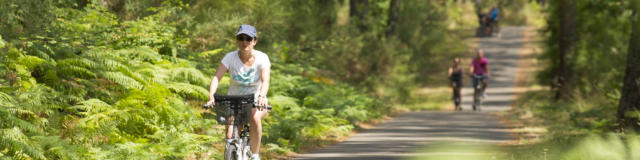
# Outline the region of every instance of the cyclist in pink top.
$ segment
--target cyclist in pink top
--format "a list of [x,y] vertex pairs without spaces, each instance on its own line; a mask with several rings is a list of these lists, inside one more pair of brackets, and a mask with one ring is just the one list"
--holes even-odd
[[[489,76],[489,65],[488,61],[483,55],[483,50],[481,49],[477,49],[477,54],[475,58],[472,61],[470,68],[470,73],[472,77],[476,77],[478,78],[473,78],[473,85],[474,87],[478,85],[479,81],[483,82],[482,83],[482,92],[485,93],[487,92],[484,92],[487,86],[487,80]],[[474,97],[476,97],[475,94],[477,93],[474,93]],[[487,95],[483,95],[483,97],[485,96]]]

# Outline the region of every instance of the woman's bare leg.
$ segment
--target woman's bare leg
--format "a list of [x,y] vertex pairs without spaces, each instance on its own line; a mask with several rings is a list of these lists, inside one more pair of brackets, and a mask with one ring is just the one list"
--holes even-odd
[[254,154],[259,154],[259,150],[260,146],[262,133],[261,120],[266,116],[267,112],[268,111],[264,110],[260,111],[255,108],[252,111],[252,118],[250,122],[250,138],[251,152]]

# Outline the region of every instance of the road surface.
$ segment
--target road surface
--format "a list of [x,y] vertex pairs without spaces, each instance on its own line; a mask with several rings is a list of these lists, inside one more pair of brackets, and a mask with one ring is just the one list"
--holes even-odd
[[[438,147],[456,144],[479,146],[487,146],[512,142],[515,140],[508,128],[495,117],[494,112],[509,110],[515,98],[514,86],[521,48],[523,44],[523,32],[527,29],[524,27],[503,27],[498,37],[483,38],[478,41],[478,47],[483,49],[490,64],[491,76],[488,83],[487,96],[481,112],[471,112],[472,91],[469,78],[465,77],[465,87],[462,92],[463,98],[463,112],[445,111],[432,111],[410,112],[399,115],[388,121],[375,127],[356,134],[340,143],[297,156],[293,159],[309,160],[360,159],[412,159],[426,159],[423,157],[448,155],[455,156],[466,156],[500,154],[489,151],[474,152],[455,150],[444,151]],[[468,70],[468,64],[466,64],[465,70]]]

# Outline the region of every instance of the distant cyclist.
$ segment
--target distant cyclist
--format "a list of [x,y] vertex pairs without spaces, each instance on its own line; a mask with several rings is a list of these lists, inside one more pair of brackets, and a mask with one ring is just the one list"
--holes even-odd
[[451,81],[451,85],[453,89],[453,97],[455,106],[455,110],[462,110],[461,105],[460,107],[461,99],[460,92],[462,85],[463,69],[460,65],[460,60],[457,56],[453,61],[453,66],[449,68],[448,75],[448,76]]
[[[482,92],[485,93],[481,96],[485,97],[487,92],[483,92],[486,90],[487,84],[487,80],[489,76],[489,64],[488,60],[484,57],[482,49],[477,49],[476,56],[472,61],[470,68],[470,73],[472,77],[479,77],[477,78],[473,78],[473,85],[474,87],[482,83]],[[474,91],[474,97],[477,97],[476,93]]]
[[487,33],[491,33],[495,32],[498,24],[499,13],[499,9],[494,6],[493,6],[489,12],[488,29],[490,29],[490,32]]
[[499,11],[499,9],[494,6],[491,9],[489,15],[490,13],[490,20],[495,23],[498,21]]
[[[225,55],[217,69],[210,86],[209,100],[208,104],[215,104],[214,95],[218,86],[219,82],[228,70],[231,79],[227,95],[244,95],[251,94],[255,95],[255,99],[258,106],[266,106],[268,102],[266,95],[268,92],[270,80],[270,69],[271,65],[268,56],[264,53],[253,48],[258,43],[258,35],[256,30],[253,26],[247,25],[241,25],[236,34],[236,45],[238,50],[230,52]],[[250,128],[251,158],[253,160],[259,160],[259,147],[261,140],[262,132],[261,125],[261,121],[267,114],[267,110],[259,107],[253,109],[251,113],[252,117],[250,121]],[[231,126],[227,126],[226,138],[228,143],[233,135]]]

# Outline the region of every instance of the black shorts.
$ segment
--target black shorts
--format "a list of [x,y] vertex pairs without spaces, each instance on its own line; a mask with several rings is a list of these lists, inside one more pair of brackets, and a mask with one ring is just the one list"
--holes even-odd
[[451,84],[453,85],[453,84],[457,85],[455,86],[459,88],[462,87],[462,81],[460,80],[451,80]]

